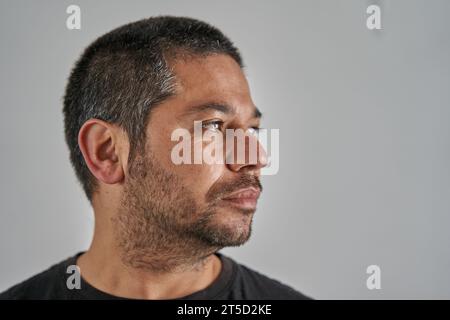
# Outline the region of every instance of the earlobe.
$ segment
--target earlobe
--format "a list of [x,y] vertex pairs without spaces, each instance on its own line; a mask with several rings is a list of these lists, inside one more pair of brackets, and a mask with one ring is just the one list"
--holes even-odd
[[91,119],[84,123],[78,134],[78,143],[87,166],[93,175],[99,180],[107,184],[113,184],[121,182],[125,178],[117,148],[118,141],[115,138],[115,128],[110,124],[98,119]]

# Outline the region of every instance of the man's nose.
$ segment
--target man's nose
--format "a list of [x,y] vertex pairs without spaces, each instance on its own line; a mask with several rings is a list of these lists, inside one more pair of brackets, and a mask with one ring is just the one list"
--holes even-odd
[[266,151],[262,145],[259,141],[256,136],[250,135],[245,137],[245,139],[240,139],[240,140],[235,137],[233,146],[226,146],[227,151],[226,154],[227,154],[226,163],[230,170],[236,172],[244,170],[247,171],[254,171],[254,174],[258,176],[260,175],[260,170],[264,167],[268,165],[268,157]]

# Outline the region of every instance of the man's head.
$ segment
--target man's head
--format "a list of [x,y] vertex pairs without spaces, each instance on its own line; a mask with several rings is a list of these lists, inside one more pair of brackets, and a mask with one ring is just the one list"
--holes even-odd
[[175,244],[185,248],[217,248],[244,243],[250,235],[252,218],[261,186],[259,182],[260,169],[267,163],[264,152],[259,152],[257,163],[188,164],[176,165],[171,160],[171,151],[176,143],[171,140],[171,133],[180,127],[194,132],[194,121],[202,121],[202,130],[224,133],[226,129],[246,129],[259,127],[260,113],[253,104],[246,79],[242,71],[242,61],[239,53],[230,40],[214,27],[194,19],[167,16],[146,19],[120,27],[101,37],[88,47],[75,66],[69,79],[64,100],[65,132],[73,166],[88,198],[95,206],[108,206],[120,245],[134,260],[145,251],[165,249],[170,252]]

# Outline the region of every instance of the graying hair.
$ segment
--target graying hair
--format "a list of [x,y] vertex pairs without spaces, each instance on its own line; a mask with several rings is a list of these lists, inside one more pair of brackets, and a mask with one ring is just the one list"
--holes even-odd
[[83,124],[90,119],[95,118],[119,125],[127,133],[130,144],[130,154],[129,159],[131,163],[137,151],[142,149],[145,138],[145,130],[151,110],[157,105],[175,94],[175,78],[169,67],[170,62],[179,56],[196,55],[204,56],[217,53],[230,55],[243,69],[243,64],[239,51],[227,37],[218,29],[202,21],[184,17],[160,16],[137,21],[118,28],[102,36],[89,45],[76,63],[69,78],[64,97],[64,105],[63,109],[66,141],[69,148],[72,165],[87,197],[90,201],[97,185],[96,179],[88,169],[78,144],[78,133]]

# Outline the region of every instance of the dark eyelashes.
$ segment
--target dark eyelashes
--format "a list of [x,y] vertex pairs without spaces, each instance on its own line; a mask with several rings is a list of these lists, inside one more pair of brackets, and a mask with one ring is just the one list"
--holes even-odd
[[[219,120],[210,120],[206,121],[203,121],[202,123],[202,127],[205,128],[210,125],[217,125],[219,130],[223,130],[224,122],[225,121]],[[251,126],[253,127],[249,127],[257,132],[262,128],[259,126]]]

